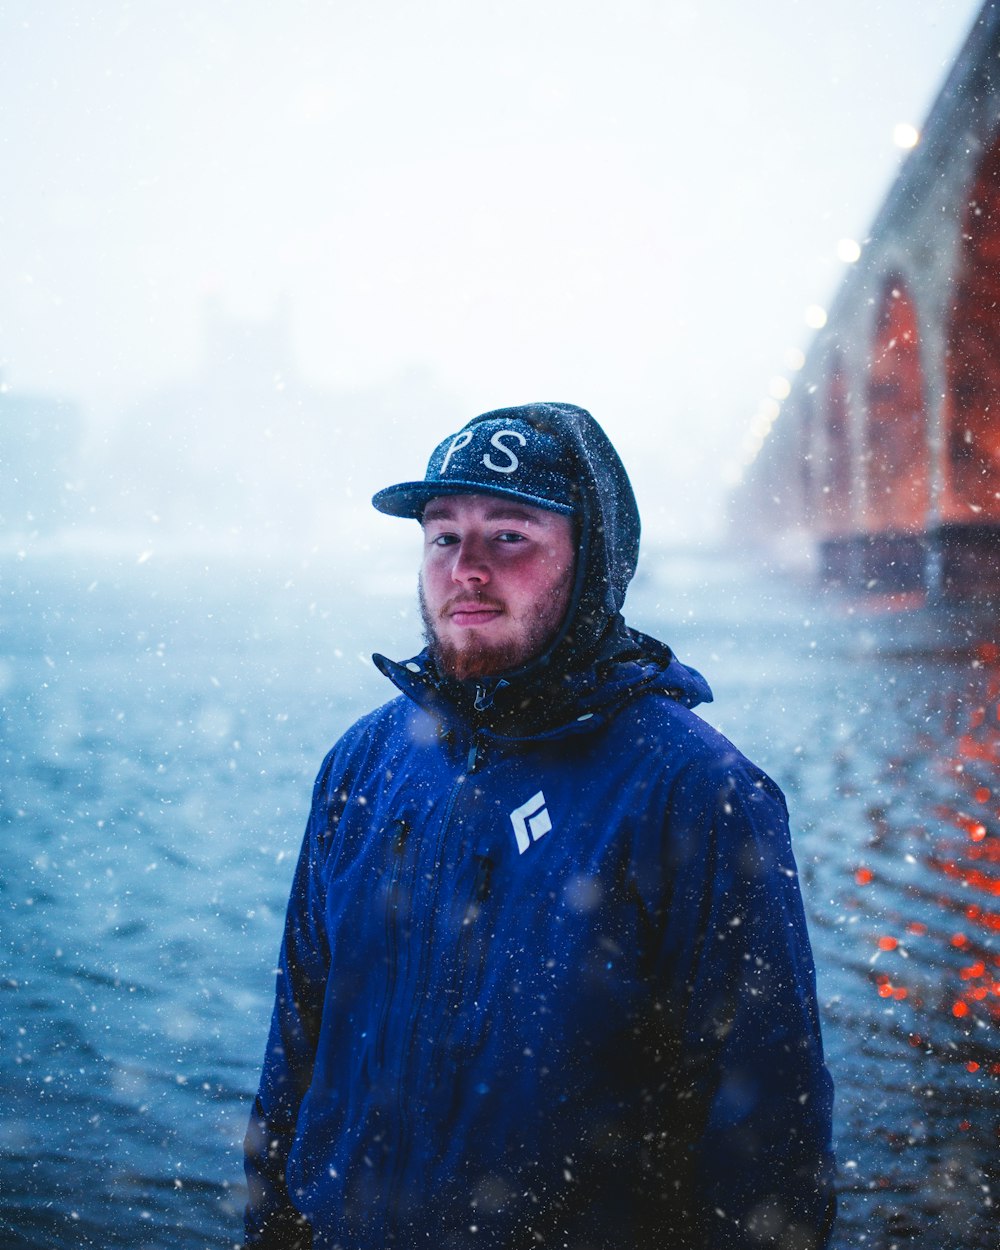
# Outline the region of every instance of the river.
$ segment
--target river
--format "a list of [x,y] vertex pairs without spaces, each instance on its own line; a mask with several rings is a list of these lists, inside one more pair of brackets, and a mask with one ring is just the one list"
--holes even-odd
[[[412,579],[295,561],[242,563],[27,553],[0,558],[0,918],[0,1053],[5,1108],[0,1133],[0,1229],[5,1247],[221,1250],[239,1243],[243,1191],[240,1149],[266,1033],[280,924],[313,776],[328,745],[361,712],[394,693],[369,663],[372,649],[408,656],[419,644]],[[757,576],[735,559],[652,554],[629,598],[629,620],[663,639],[711,680],[717,701],[702,711],[785,788],[815,953],[828,1059],[837,1087],[836,1125],[841,1213],[833,1246],[940,1250],[994,1247],[1000,1123],[1000,649],[988,624],[821,597],[812,586]]]

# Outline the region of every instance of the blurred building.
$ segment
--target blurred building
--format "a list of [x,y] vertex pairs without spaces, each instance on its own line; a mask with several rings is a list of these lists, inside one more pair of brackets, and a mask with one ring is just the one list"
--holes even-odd
[[[335,442],[334,402],[303,383],[294,366],[285,314],[262,320],[230,317],[214,300],[204,308],[202,362],[190,376],[168,383],[127,408],[110,437],[97,475],[105,484],[97,504],[96,522],[107,529],[156,532],[162,537],[185,537],[193,541],[242,536],[255,543],[274,536],[275,529],[307,530],[317,519],[314,472],[317,444]],[[292,497],[298,502],[298,516],[286,517],[279,508]]]
[[987,0],[884,204],[856,263],[850,269],[790,391],[733,497],[734,530],[750,541],[812,546],[825,579],[854,589],[993,597],[1000,591],[1000,0]]
[[81,412],[74,404],[48,396],[15,393],[0,385],[0,537],[19,539],[52,534],[77,521],[81,510],[79,478],[83,425]]
[[364,391],[319,389],[304,379],[295,364],[287,309],[261,319],[230,315],[213,299],[204,308],[202,361],[189,375],[164,385],[124,410],[91,469],[90,522],[105,533],[137,535],[143,542],[192,548],[221,547],[253,552],[292,547],[303,551],[362,543],[371,512],[369,497],[383,483],[384,463],[429,413],[441,407],[440,397],[418,377],[396,378]]

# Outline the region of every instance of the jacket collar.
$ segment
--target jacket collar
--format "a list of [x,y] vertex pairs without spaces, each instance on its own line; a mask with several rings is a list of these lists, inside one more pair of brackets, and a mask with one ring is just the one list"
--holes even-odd
[[622,624],[587,668],[545,677],[534,673],[530,681],[518,681],[513,674],[460,682],[440,676],[427,649],[400,663],[378,654],[373,656],[374,665],[408,698],[440,720],[467,729],[485,730],[496,736],[515,739],[550,737],[593,729],[641,691],[659,691],[690,708],[713,699],[708,684],[698,671],[679,662],[668,646]]

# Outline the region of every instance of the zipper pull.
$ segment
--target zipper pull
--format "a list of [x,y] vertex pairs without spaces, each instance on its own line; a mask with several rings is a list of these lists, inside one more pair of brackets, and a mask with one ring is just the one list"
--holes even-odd
[[468,753],[466,769],[466,773],[469,774],[474,772],[479,760],[479,742],[474,738]]
[[503,678],[499,678],[488,684],[477,683],[475,688],[474,709],[480,712],[488,710],[493,706],[496,695],[510,684]]
[[392,822],[393,835],[392,838],[392,847],[394,854],[401,855],[405,850],[406,842],[410,832],[410,826],[408,821],[404,819],[397,819]]
[[477,902],[484,902],[489,894],[492,874],[494,865],[491,859],[486,856],[477,856],[477,869],[474,887],[474,897]]

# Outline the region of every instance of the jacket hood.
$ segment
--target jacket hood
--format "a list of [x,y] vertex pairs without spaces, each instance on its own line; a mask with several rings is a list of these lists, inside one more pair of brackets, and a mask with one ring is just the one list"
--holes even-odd
[[[578,558],[574,585],[564,623],[545,653],[516,672],[504,674],[511,683],[549,666],[562,671],[577,668],[595,658],[610,633],[619,633],[624,626],[619,615],[637,564],[641,526],[635,496],[626,471],[612,443],[592,415],[583,408],[567,403],[543,402],[488,411],[470,420],[452,441],[474,436],[478,426],[530,425],[560,460],[564,478],[572,483],[573,509],[578,528]],[[513,496],[520,497],[513,480],[503,483]],[[433,493],[443,493],[439,481]]]
[[607,642],[610,634],[621,635],[625,626],[619,615],[637,565],[641,527],[635,496],[625,468],[606,434],[589,412],[575,405],[556,403],[542,403],[485,414],[479,421],[517,413],[561,444],[578,490],[577,513],[579,528],[578,564],[571,602],[561,630],[546,653],[535,663],[570,669],[587,664]]
[[[472,698],[480,712],[499,699],[498,707],[519,708],[532,720],[540,705],[554,712],[579,685],[574,676],[621,661],[649,661],[662,668],[673,661],[668,647],[627,627],[620,613],[637,564],[641,526],[637,505],[629,477],[611,441],[589,411],[568,403],[542,402],[490,411],[473,418],[434,454],[425,483],[404,483],[375,495],[374,506],[397,515],[418,515],[424,495],[446,493],[435,456],[446,463],[450,448],[464,448],[477,438],[477,428],[487,422],[487,429],[531,426],[549,450],[547,459],[559,461],[561,481],[571,483],[572,511],[577,524],[578,551],[575,578],[565,619],[546,651],[520,668],[477,682],[459,683],[437,678],[437,685],[460,703]],[[526,498],[511,478],[489,490]]]

